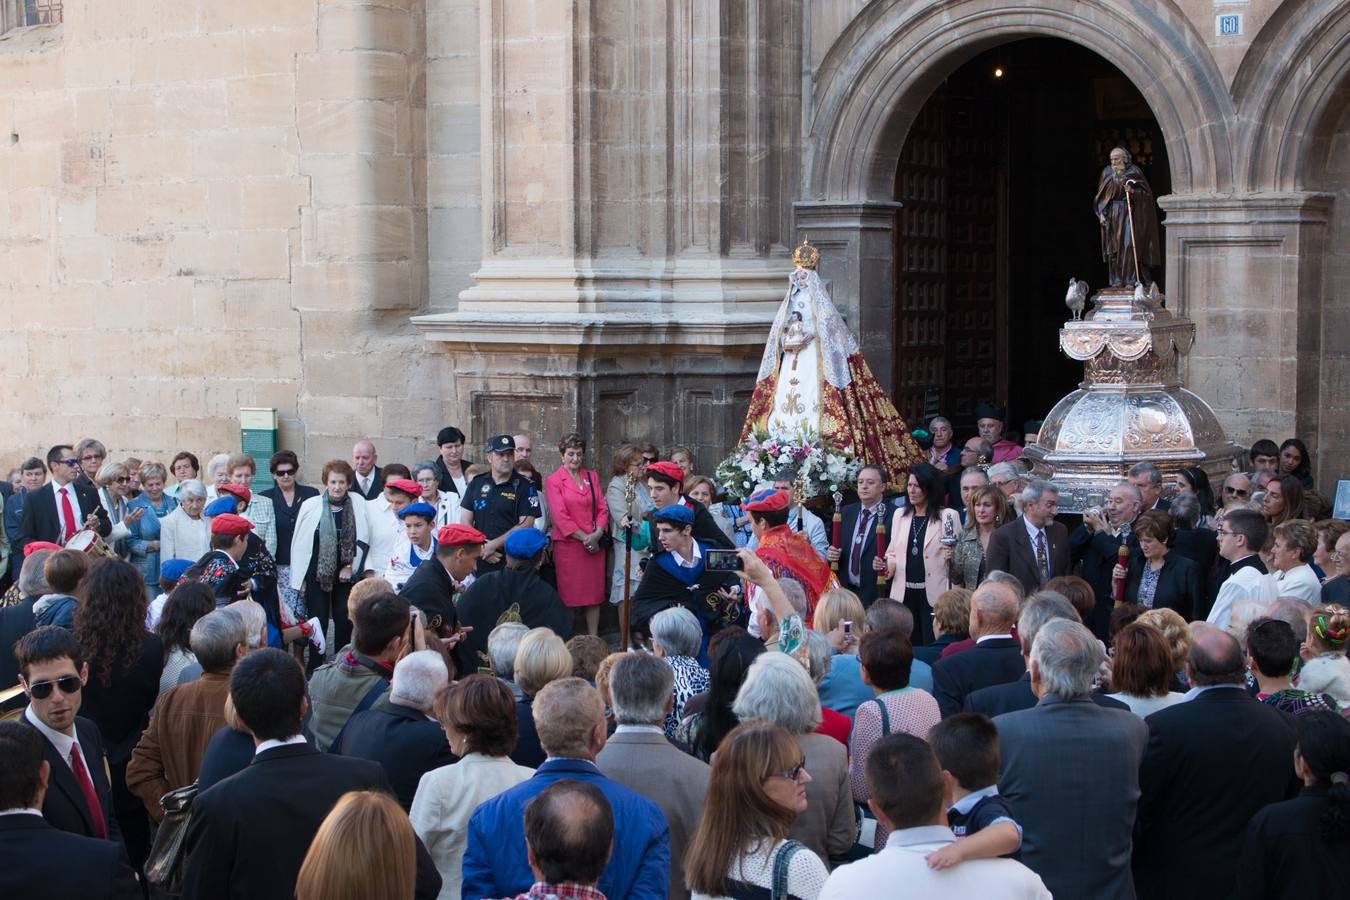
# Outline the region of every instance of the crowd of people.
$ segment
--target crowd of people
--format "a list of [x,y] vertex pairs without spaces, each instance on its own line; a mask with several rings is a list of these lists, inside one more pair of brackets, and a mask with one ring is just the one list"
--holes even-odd
[[938,416],[913,436],[927,456],[899,478],[873,464],[857,472],[856,499],[834,510],[795,494],[796,472],[770,472],[754,491],[734,492],[699,473],[692,450],[628,442],[614,453],[608,477],[588,466],[585,438],[563,435],[554,473],[535,469],[531,435],[495,435],[481,445],[484,463],[466,460],[461,429],[442,428],[435,460],[382,464],[372,440],[303,474],[296,453],[214,455],[116,461],[92,438],[23,461],[1,488],[0,688],[13,688],[0,738],[0,885],[21,896],[407,900],[415,898],[569,898],[1178,897],[1304,898],[1345,893],[1350,836],[1350,523],[1331,518],[1302,441],[1258,441],[1215,491],[1206,470],[1139,463],[1070,529],[1060,520],[1056,484],[1030,475],[995,406],[983,406],[977,434],[958,446],[951,422]]

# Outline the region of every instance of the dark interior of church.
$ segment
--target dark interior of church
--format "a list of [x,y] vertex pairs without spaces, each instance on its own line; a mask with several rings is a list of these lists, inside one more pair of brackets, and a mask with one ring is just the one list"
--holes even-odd
[[953,420],[958,435],[973,433],[975,402],[993,396],[1009,406],[1008,430],[1018,432],[1040,418],[1081,380],[1082,368],[1058,352],[1058,330],[1070,314],[1063,301],[1071,276],[1086,280],[1094,292],[1105,285],[1107,275],[1092,205],[1097,180],[1114,145],[1125,146],[1148,178],[1155,197],[1170,193],[1169,167],[1161,132],[1142,95],[1120,71],[1092,51],[1065,40],[1036,37],[989,49],[961,65],[932,94],[908,132],[897,170],[895,198],[903,203],[897,228],[893,382],[897,407],[913,426],[939,411]]

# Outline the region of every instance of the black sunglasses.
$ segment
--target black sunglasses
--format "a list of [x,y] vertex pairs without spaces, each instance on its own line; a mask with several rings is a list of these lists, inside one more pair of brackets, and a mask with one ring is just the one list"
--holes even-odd
[[62,693],[66,695],[72,695],[78,693],[82,688],[82,683],[79,677],[74,675],[68,675],[52,681],[35,682],[28,685],[28,693],[33,699],[42,700],[47,699],[52,693],[54,687],[59,687]]
[[274,473],[276,477],[283,477],[294,476],[297,471],[293,469],[277,469]]
[[1240,497],[1246,497],[1250,493],[1246,490],[1239,489],[1226,485],[1222,488],[1224,493]]

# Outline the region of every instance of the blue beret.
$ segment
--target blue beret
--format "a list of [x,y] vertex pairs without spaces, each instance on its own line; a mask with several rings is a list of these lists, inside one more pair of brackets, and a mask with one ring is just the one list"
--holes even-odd
[[203,510],[203,514],[208,517],[214,517],[226,513],[235,514],[238,508],[239,498],[229,494],[225,494],[208,504]]
[[160,580],[176,582],[180,580],[188,569],[193,565],[192,561],[184,559],[170,559],[165,561],[161,564],[160,571]]
[[504,543],[504,550],[507,555],[514,558],[524,560],[531,559],[543,550],[547,543],[548,539],[544,533],[534,528],[525,528],[512,531],[507,537]]
[[683,526],[692,525],[694,521],[694,512],[681,504],[672,504],[656,512],[654,519],[657,523],[662,521]]
[[410,504],[402,509],[396,514],[400,520],[409,515],[416,515],[424,517],[430,521],[434,521],[437,514],[435,509],[430,504],[418,501]]

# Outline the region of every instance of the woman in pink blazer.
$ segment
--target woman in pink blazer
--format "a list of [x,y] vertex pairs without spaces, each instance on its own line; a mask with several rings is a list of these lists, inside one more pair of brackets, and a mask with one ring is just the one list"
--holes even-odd
[[593,635],[598,633],[600,605],[605,597],[605,549],[602,539],[608,528],[608,506],[597,473],[582,466],[587,446],[580,436],[574,433],[565,436],[558,445],[563,464],[544,481],[545,496],[552,520],[553,557],[559,594],[567,607],[585,607],[587,631]]
[[[889,534],[891,538],[885,556],[886,571],[891,581],[890,596],[905,603],[913,613],[915,626],[912,640],[915,646],[931,644],[934,639],[932,623],[932,607],[941,593],[951,588],[948,560],[961,528],[958,514],[942,505],[945,489],[943,475],[931,464],[922,463],[911,466],[907,486],[907,503],[894,513]],[[944,545],[943,537],[951,537],[951,545]]]

